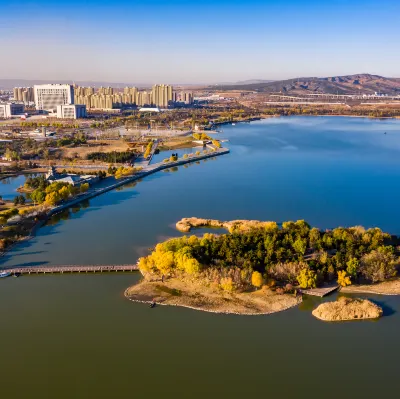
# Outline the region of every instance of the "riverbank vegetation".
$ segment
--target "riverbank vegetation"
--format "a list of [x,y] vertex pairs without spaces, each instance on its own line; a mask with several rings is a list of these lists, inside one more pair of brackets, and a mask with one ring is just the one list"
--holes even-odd
[[[336,282],[344,287],[361,282],[369,284],[392,279],[396,275],[398,238],[383,232],[378,228],[365,229],[359,226],[346,228],[341,227],[325,231],[312,227],[304,220],[283,222],[281,226],[274,222],[240,220],[225,222],[214,220],[190,218],[176,224],[187,229],[189,219],[190,226],[225,227],[230,233],[218,235],[207,233],[200,237],[193,235],[170,239],[156,245],[150,254],[139,259],[138,265],[145,279],[140,283],[128,289],[126,295],[133,300],[145,300],[218,312],[249,314],[271,313],[292,306],[299,302],[298,295],[300,289],[314,288],[328,282]],[[179,298],[158,292],[160,284],[180,292]]]
[[149,141],[149,142],[146,147],[143,157],[145,158],[143,159],[147,159],[150,155],[152,150],[153,145],[153,141]]
[[139,266],[142,271],[156,274],[173,275],[175,271],[182,272],[222,284],[223,279],[230,279],[233,289],[243,290],[254,285],[253,272],[261,273],[264,283],[277,286],[297,285],[302,288],[313,288],[325,282],[336,281],[342,285],[349,285],[358,282],[374,283],[387,280],[396,275],[397,257],[396,246],[398,242],[397,238],[383,232],[378,228],[365,229],[361,226],[346,228],[341,227],[325,231],[313,228],[303,220],[284,222],[280,228],[275,222],[241,221],[224,222],[210,221],[209,227],[228,227],[231,233],[220,235],[206,234],[200,238],[195,236],[176,238],[158,244],[150,255],[140,259]]
[[107,163],[124,163],[132,161],[135,155],[134,153],[130,151],[126,151],[120,152],[114,151],[116,152],[94,152],[87,154],[87,159],[93,161],[99,161]]

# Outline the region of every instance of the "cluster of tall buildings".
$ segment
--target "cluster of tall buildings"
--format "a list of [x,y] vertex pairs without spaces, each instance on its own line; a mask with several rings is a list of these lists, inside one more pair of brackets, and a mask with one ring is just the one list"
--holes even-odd
[[183,91],[179,92],[174,92],[173,95],[173,101],[176,103],[193,104],[194,99],[193,96],[193,92],[187,91]]
[[122,91],[109,87],[101,87],[97,89],[90,87],[83,87],[67,84],[45,84],[27,88],[19,87],[14,88],[14,101],[26,103],[34,102],[37,110],[42,110],[52,112],[58,111],[58,114],[72,114],[76,117],[83,114],[83,109],[72,108],[73,105],[81,105],[86,107],[86,109],[104,109],[123,108],[127,106],[144,106],[166,108],[175,103],[180,103],[191,104],[193,101],[193,93],[188,91],[174,92],[172,85],[158,84],[154,85],[150,90],[139,90],[135,87],[125,87]]
[[80,104],[85,104],[89,108],[109,108],[120,108],[131,105],[144,106],[155,106],[163,108],[167,108],[174,100],[174,96],[173,87],[169,85],[154,85],[151,91],[140,91],[135,87],[126,87],[121,91],[117,91],[110,87],[100,87],[96,93],[92,87],[75,87],[75,103]]
[[33,87],[17,87],[13,89],[13,93],[14,101],[23,102],[24,104],[28,104],[29,103],[34,102],[34,91]]

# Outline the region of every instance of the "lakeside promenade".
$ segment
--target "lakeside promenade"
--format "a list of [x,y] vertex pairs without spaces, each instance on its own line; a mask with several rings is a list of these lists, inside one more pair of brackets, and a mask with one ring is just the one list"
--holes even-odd
[[104,180],[102,188],[94,186],[89,188],[87,192],[76,197],[64,203],[53,208],[49,211],[47,216],[49,217],[83,201],[97,196],[132,182],[136,181],[159,171],[182,165],[199,161],[217,156],[228,154],[230,150],[226,148],[219,148],[212,152],[205,154],[196,155],[186,158],[182,158],[175,161],[166,163],[162,162],[147,165],[139,172],[133,175],[117,180],[113,180],[108,184],[104,185]]

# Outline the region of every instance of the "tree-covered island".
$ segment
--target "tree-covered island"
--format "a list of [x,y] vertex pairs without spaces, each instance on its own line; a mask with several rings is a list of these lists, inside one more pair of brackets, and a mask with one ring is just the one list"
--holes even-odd
[[378,228],[366,229],[360,226],[345,228],[341,227],[324,231],[312,227],[304,220],[283,222],[281,226],[274,222],[244,221],[221,222],[214,220],[191,218],[177,222],[178,229],[188,231],[192,227],[225,227],[230,233],[218,235],[207,233],[200,237],[194,235],[170,239],[157,245],[149,256],[139,258],[139,267],[144,277],[142,282],[126,291],[127,297],[134,300],[153,300],[160,303],[185,306],[204,310],[228,313],[261,314],[282,310],[295,305],[301,300],[299,294],[302,289],[313,288],[329,282],[336,282],[343,287],[358,283],[371,284],[391,280],[396,276],[398,256],[397,250],[398,238],[383,232]]

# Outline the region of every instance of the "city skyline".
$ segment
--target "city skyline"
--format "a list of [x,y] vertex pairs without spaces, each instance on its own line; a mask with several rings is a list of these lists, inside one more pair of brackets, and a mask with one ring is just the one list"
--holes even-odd
[[150,3],[121,1],[118,6],[108,1],[96,2],[90,0],[83,3],[72,0],[68,4],[58,5],[46,0],[38,0],[34,3],[23,0],[17,4],[4,3],[0,17],[3,61],[0,70],[0,79],[95,80],[152,85],[161,82],[168,84],[207,84],[254,79],[278,80],[314,76],[332,76],[368,73],[391,77],[400,77],[400,55],[394,51],[400,38],[397,21],[400,10],[400,4],[390,0],[355,0],[351,2],[334,0],[324,5],[314,0],[288,0],[284,7],[276,0],[250,0],[246,2],[219,0],[213,2],[206,0],[199,5],[180,0],[164,2],[157,0]]

